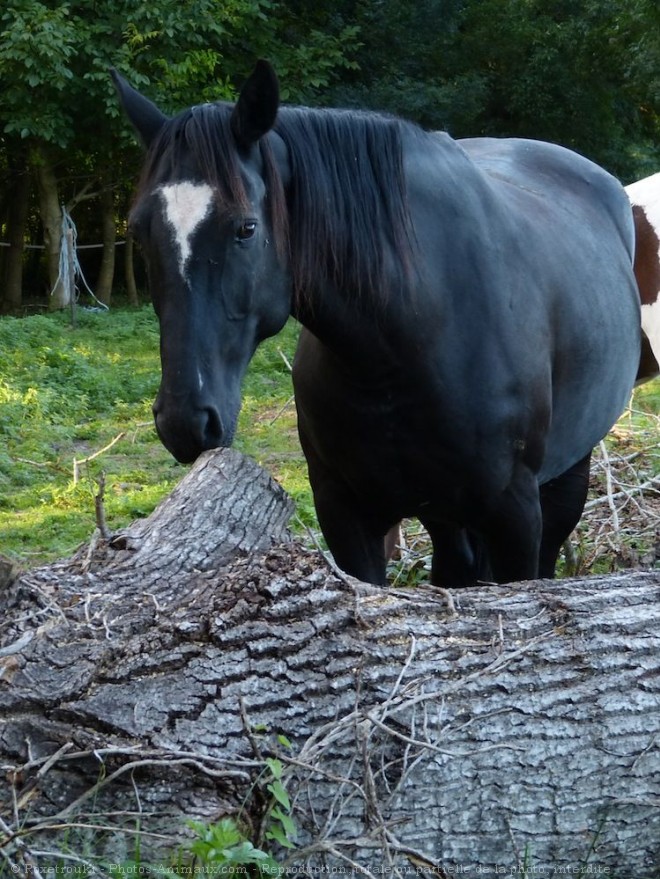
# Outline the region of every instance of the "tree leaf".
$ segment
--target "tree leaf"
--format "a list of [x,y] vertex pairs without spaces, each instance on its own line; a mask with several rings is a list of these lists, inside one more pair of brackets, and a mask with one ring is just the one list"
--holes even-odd
[[289,796],[286,790],[280,781],[277,780],[270,784],[266,787],[276,800],[289,812],[291,808],[291,805]]
[[281,779],[282,775],[283,767],[281,761],[275,758],[267,758],[265,762],[274,778],[277,780]]

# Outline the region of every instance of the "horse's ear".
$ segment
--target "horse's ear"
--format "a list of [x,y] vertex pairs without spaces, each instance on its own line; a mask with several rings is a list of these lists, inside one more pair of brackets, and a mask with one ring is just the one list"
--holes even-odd
[[132,87],[115,69],[111,67],[110,72],[124,111],[140,138],[143,145],[148,148],[168,118],[158,107]]
[[267,61],[259,60],[250,76],[243,86],[231,117],[231,129],[239,147],[247,150],[274,126],[279,106],[279,83],[274,69]]

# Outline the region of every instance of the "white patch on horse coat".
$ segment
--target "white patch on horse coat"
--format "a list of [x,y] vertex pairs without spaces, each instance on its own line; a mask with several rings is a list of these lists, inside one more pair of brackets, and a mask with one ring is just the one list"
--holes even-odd
[[660,172],[624,187],[632,204],[644,207],[647,218],[653,227],[657,230],[660,225]]
[[[632,204],[643,208],[645,216],[653,228],[660,243],[660,172],[624,187]],[[658,290],[656,301],[651,304],[643,304],[641,310],[642,328],[647,337],[656,360],[660,363],[660,290]],[[658,255],[658,260],[660,263],[660,244],[659,242]]]
[[647,337],[656,360],[660,363],[660,300],[658,300],[650,305],[642,305],[641,312],[642,327]]
[[188,181],[175,184],[171,184],[160,187],[159,192],[164,201],[166,218],[173,230],[174,238],[179,250],[179,267],[181,275],[185,279],[186,264],[191,254],[191,248],[190,241],[196,229],[207,216],[211,208],[213,197],[213,189],[206,183],[193,183]]

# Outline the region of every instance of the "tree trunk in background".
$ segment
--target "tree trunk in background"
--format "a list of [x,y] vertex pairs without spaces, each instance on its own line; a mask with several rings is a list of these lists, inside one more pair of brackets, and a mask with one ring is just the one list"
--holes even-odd
[[62,228],[62,213],[59,198],[58,183],[54,168],[46,152],[38,149],[33,162],[39,191],[40,211],[44,235],[44,241],[49,283],[49,309],[55,310],[67,307],[70,303],[71,296],[70,289],[59,277]]
[[139,301],[134,270],[134,239],[132,234],[127,229],[125,248],[125,277],[128,300],[132,306],[139,306]]
[[660,573],[478,587],[450,592],[431,588],[400,590],[368,586],[330,569],[321,555],[286,539],[285,525],[292,507],[280,488],[252,462],[230,449],[205,453],[157,511],[108,542],[99,541],[70,560],[19,575],[4,591],[5,619],[0,624],[0,761],[7,784],[0,786],[0,849],[17,869],[57,847],[56,824],[71,853],[76,823],[126,828],[103,836],[106,854],[115,864],[136,848],[129,830],[140,822],[142,863],[157,863],[185,832],[186,817],[214,821],[235,814],[262,845],[271,805],[265,759],[278,754],[299,833],[296,848],[281,854],[302,876],[331,871],[369,876],[422,874],[432,876],[577,873],[653,879],[660,863]]
[[112,187],[108,183],[101,191],[100,197],[102,217],[102,234],[103,254],[97,282],[95,294],[99,300],[108,306],[111,300],[114,277],[115,265],[116,232],[114,194]]
[[25,233],[27,224],[30,188],[30,179],[26,160],[23,155],[21,163],[12,164],[11,198],[7,216],[7,236],[9,247],[5,255],[4,268],[4,286],[1,307],[2,313],[17,313],[21,310]]
[[[3,225],[8,224],[9,208],[11,203],[10,192],[10,186],[0,191],[0,240],[2,240],[1,232]],[[2,312],[3,298],[2,281],[5,276],[5,265],[8,252],[8,248],[0,245],[0,313]]]

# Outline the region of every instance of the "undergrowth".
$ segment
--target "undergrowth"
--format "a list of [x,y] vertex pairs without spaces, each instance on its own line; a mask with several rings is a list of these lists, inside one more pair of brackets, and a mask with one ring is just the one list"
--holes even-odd
[[[186,472],[161,445],[154,428],[151,407],[159,386],[158,325],[152,309],[148,306],[138,309],[105,312],[79,311],[76,328],[72,328],[67,313],[0,319],[0,551],[27,566],[67,556],[92,535],[95,525],[93,499],[101,472],[106,476],[105,504],[109,526],[114,530],[150,513]],[[236,446],[270,470],[297,502],[299,515],[308,521],[313,514],[304,464],[297,437],[289,366],[295,350],[298,329],[293,320],[278,337],[263,344],[254,358],[244,384],[244,399]],[[109,451],[79,467],[79,481],[73,481],[74,461],[85,460],[121,435]]]

